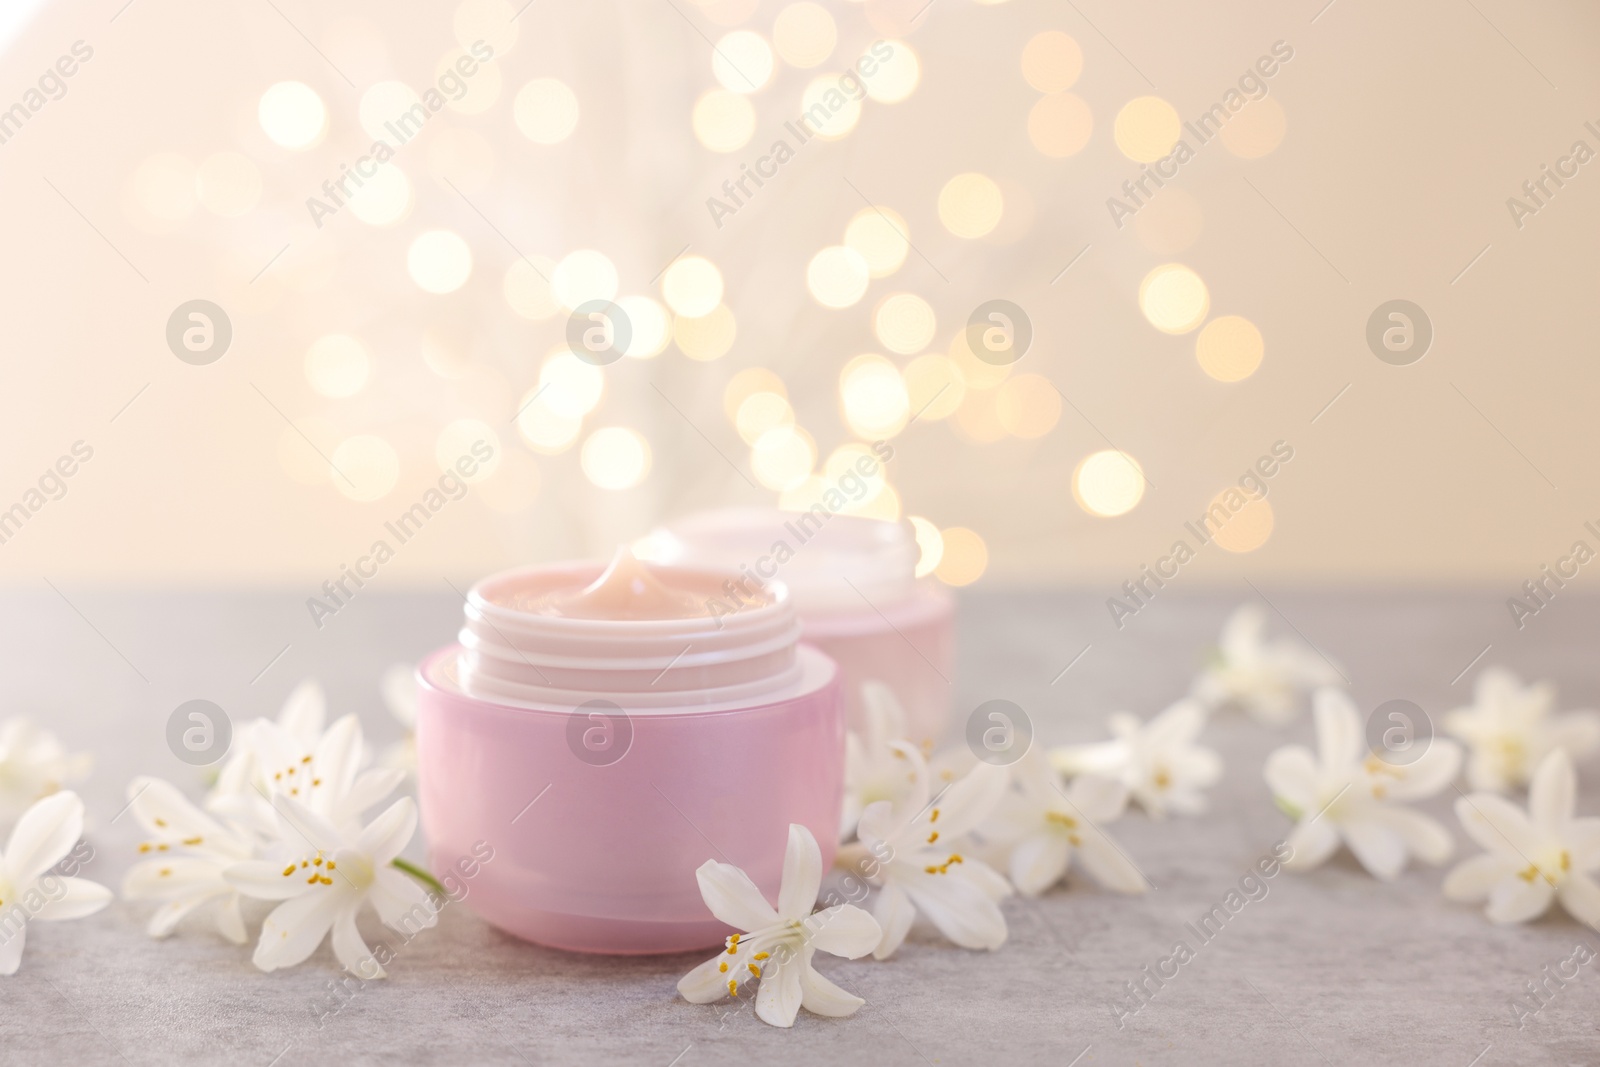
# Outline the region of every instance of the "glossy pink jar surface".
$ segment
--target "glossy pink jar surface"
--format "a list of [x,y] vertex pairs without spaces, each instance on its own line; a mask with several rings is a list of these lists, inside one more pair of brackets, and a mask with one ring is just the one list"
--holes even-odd
[[[781,590],[765,616],[750,619],[753,637],[743,645],[724,626],[701,636],[724,645],[693,664],[694,650],[659,637],[708,620],[578,620],[556,626],[564,641],[555,649],[513,629],[507,619],[474,622],[472,603],[464,638],[510,650],[502,664],[474,667],[476,653],[461,642],[439,650],[422,663],[416,738],[421,816],[431,861],[440,872],[484,842],[495,851],[473,880],[464,905],[508,933],[550,946],[577,951],[625,954],[673,952],[716,945],[729,931],[705,907],[693,872],[709,858],[741,866],[771,899],[776,899],[789,823],[810,827],[830,863],[842,795],[844,714],[837,669],[825,653],[778,638],[793,610]],[[513,667],[554,678],[614,678],[623,689],[596,692],[589,707],[568,687],[557,702],[513,698]],[[751,664],[770,665],[776,657],[789,664],[769,693],[752,693]],[[493,696],[472,693],[474,676],[501,680]],[[650,655],[619,655],[643,647]]]

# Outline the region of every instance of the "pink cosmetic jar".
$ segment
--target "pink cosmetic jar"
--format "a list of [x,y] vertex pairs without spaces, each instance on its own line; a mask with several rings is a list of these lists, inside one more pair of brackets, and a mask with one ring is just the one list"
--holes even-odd
[[858,733],[864,730],[860,683],[874,679],[889,684],[905,710],[910,740],[931,744],[943,737],[951,715],[954,667],[953,602],[944,587],[915,575],[920,551],[910,524],[826,512],[821,506],[804,513],[760,508],[729,508],[693,514],[649,535],[638,548],[648,558],[665,563],[734,570],[738,576],[724,598],[771,583],[788,587],[803,625],[804,639],[837,661],[844,681],[848,723]]
[[429,655],[419,667],[420,696],[416,736],[421,819],[433,868],[441,873],[488,844],[494,857],[479,867],[462,902],[486,921],[520,938],[571,951],[619,954],[667,953],[716,945],[729,931],[705,908],[694,871],[709,858],[740,866],[771,899],[776,899],[790,822],[810,827],[830,864],[841,810],[844,722],[838,670],[826,654],[800,643],[801,629],[788,590],[776,582],[741,610],[714,616],[706,606],[729,575],[700,567],[641,565],[624,549],[610,565],[582,562],[530,567],[491,576],[471,588],[458,641]]

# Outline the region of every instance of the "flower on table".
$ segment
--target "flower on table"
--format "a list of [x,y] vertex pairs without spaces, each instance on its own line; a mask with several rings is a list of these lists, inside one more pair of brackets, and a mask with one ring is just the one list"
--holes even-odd
[[838,987],[815,970],[812,961],[817,950],[851,959],[865,955],[878,944],[882,931],[871,916],[856,906],[842,903],[813,914],[823,872],[820,851],[813,834],[805,826],[790,824],[776,909],[770,904],[742,869],[709,859],[695,873],[705,903],[715,918],[741,932],[727,937],[724,951],[693,970],[678,983],[679,994],[692,1003],[708,1003],[737,995],[752,982],[758,983],[755,1001],[757,1017],[772,1025],[791,1028],[801,1006],[818,1015],[841,1017],[854,1013],[865,1001]]
[[994,950],[1006,941],[1007,927],[997,902],[1012,892],[1002,875],[969,852],[961,851],[963,839],[990,815],[1006,790],[1010,772],[1004,767],[981,763],[930,801],[930,770],[920,751],[906,742],[894,742],[894,748],[913,774],[911,788],[899,802],[877,801],[863,811],[857,829],[858,841],[841,848],[836,863],[857,872],[876,891],[872,913],[883,933],[872,954],[882,960],[898,950],[918,913],[924,916],[949,940],[965,948]]
[[980,761],[973,751],[964,742],[956,743],[934,752],[928,756],[928,763],[931,783],[938,788],[942,788],[965,776],[973,770]]
[[239,909],[240,895],[281,902],[265,920],[253,959],[265,971],[304,961],[331,932],[336,958],[364,978],[383,977],[384,971],[356,931],[356,915],[370,902],[385,923],[409,935],[436,923],[436,906],[412,876],[437,887],[436,882],[398,857],[416,830],[415,802],[403,798],[369,822],[364,814],[390,795],[405,775],[393,768],[363,768],[368,752],[357,717],[348,714],[324,729],[325,703],[314,682],[297,687],[276,721],[257,719],[238,730],[236,748],[202,810],[165,781],[138,779],[129,786],[131,811],[152,838],[140,846],[145,858],[131,870],[123,887],[126,897],[161,901],[147,928],[153,936],[166,937],[185,915],[215,901],[218,930],[238,944],[249,940]]
[[113,897],[109,889],[88,880],[57,873],[52,869],[73,854],[82,835],[84,807],[80,798],[71,791],[58,791],[33,804],[19,818],[0,859],[0,975],[14,975],[20,964],[29,922],[83,918],[104,908]]
[[249,759],[252,770],[243,792],[213,797],[208,805],[212,811],[266,836],[274,836],[281,827],[274,810],[274,799],[282,794],[324,818],[347,829],[404,782],[404,772],[390,768],[361,768],[367,753],[358,718],[352,714],[344,716],[306,745],[307,737],[272,722],[258,719],[246,742],[253,748]]
[[1339,690],[1323,689],[1314,694],[1314,717],[1319,750],[1316,756],[1303,745],[1284,746],[1271,753],[1263,772],[1280,808],[1298,823],[1286,842],[1294,851],[1284,868],[1303,872],[1321,865],[1344,843],[1368,872],[1382,880],[1396,879],[1411,854],[1434,866],[1447,861],[1454,849],[1453,837],[1438,822],[1403,803],[1434,796],[1449,786],[1460,769],[1462,750],[1452,741],[1436,738],[1415,761],[1404,765],[1388,763],[1371,754],[1363,755],[1366,745],[1360,715],[1348,695]]
[[381,766],[402,771],[407,774],[414,774],[417,766],[415,744],[415,732],[418,708],[418,690],[415,665],[399,663],[390,667],[383,676],[381,682],[382,699],[393,718],[401,724],[405,731],[404,737],[386,748],[379,761]]
[[404,796],[359,830],[340,826],[294,797],[278,792],[272,803],[279,822],[279,841],[268,853],[271,858],[233,864],[222,875],[231,886],[251,897],[283,901],[266,917],[252,961],[263,971],[270,971],[304,962],[330,933],[335,956],[344,967],[365,980],[386,976],[357,929],[356,916],[369,902],[386,925],[409,936],[436,923],[436,909],[422,887],[392,865],[414,834],[418,817],[414,800]]
[[1045,756],[1033,749],[1014,765],[1014,776],[1020,789],[1005,794],[982,832],[985,838],[1009,848],[1008,869],[1012,883],[1025,896],[1037,896],[1063,879],[1075,855],[1083,868],[1105,888],[1129,894],[1144,892],[1149,883],[1102,827],[1122,816],[1130,794],[1124,783],[1094,774],[1081,774],[1066,785]]
[[1487,668],[1476,679],[1472,703],[1449,713],[1444,720],[1445,730],[1468,745],[1467,779],[1473,789],[1502,792],[1527,784],[1533,772],[1551,751],[1562,750],[1578,761],[1600,748],[1600,713],[1586,710],[1555,714],[1556,692],[1548,682],[1523,686],[1515,674],[1502,668]]
[[292,745],[308,752],[314,750],[324,731],[326,712],[326,697],[321,687],[314,679],[301,682],[291,691],[276,720],[258,718],[240,724],[234,732],[234,745],[207,800],[207,807],[213,809],[230,798],[251,795],[260,776],[258,739],[263,728],[271,726]]
[[1195,681],[1192,694],[1208,709],[1228,706],[1239,707],[1259,720],[1279,725],[1294,717],[1301,694],[1320,687],[1338,685],[1343,680],[1338,670],[1310,646],[1295,638],[1284,637],[1269,641],[1265,637],[1267,614],[1258,604],[1245,604],[1236,609],[1225,623],[1214,660]]
[[86,777],[93,761],[88,754],[73,754],[50,732],[41,728],[25,717],[18,716],[0,723],[0,822],[10,824],[36,801]]
[[254,858],[257,844],[248,833],[230,828],[199,809],[172,785],[159,779],[143,778],[129,782],[129,810],[151,838],[138,847],[144,858],[127,873],[121,890],[124,899],[161,901],[146,930],[155,939],[169,936],[184,917],[208,904],[215,904],[215,924],[221,935],[239,945],[248,941],[237,890],[223,875],[234,864]]
[[1593,875],[1600,866],[1600,817],[1575,818],[1577,786],[1572,760],[1565,750],[1556,749],[1544,758],[1533,775],[1526,812],[1497,793],[1481,791],[1457,799],[1455,809],[1466,833],[1486,851],[1455,866],[1446,878],[1442,889],[1449,899],[1461,902],[1487,901],[1486,914],[1495,923],[1522,923],[1543,914],[1556,899],[1573,917],[1592,927],[1600,925],[1600,888]]
[[1092,774],[1121,782],[1145,811],[1157,819],[1171,812],[1193,815],[1206,809],[1203,791],[1220,779],[1223,767],[1217,752],[1195,743],[1206,721],[1206,711],[1195,701],[1186,699],[1175,703],[1146,723],[1131,714],[1119,713],[1109,719],[1112,741],[1059,747],[1050,751],[1050,763],[1066,776]]
[[862,735],[850,730],[846,734],[844,789],[840,834],[841,840],[848,840],[854,833],[861,813],[868,805],[882,800],[897,801],[910,790],[913,780],[912,770],[894,747],[895,742],[904,741],[906,732],[904,711],[890,687],[879,681],[868,681],[862,684],[862,700],[865,717],[865,731]]

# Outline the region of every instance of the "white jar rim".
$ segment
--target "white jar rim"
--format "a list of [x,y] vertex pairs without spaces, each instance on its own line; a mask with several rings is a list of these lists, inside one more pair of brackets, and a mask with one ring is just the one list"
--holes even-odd
[[460,640],[459,682],[466,695],[521,704],[573,706],[590,699],[607,699],[631,708],[697,707],[761,699],[794,687],[802,671],[795,655],[801,627],[787,588],[776,581],[761,588],[724,568],[649,564],[650,572],[668,586],[703,598],[706,613],[687,617],[610,619],[570,617],[538,608],[561,591],[581,590],[600,578],[608,566],[591,560],[525,567],[493,575],[477,583],[468,594]]

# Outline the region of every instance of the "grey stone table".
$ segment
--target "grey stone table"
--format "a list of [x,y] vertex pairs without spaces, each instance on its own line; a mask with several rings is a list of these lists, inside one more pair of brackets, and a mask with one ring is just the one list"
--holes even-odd
[[[656,1067],[769,1062],[907,1064],[1289,1064],[1527,1065],[1600,1063],[1600,964],[1586,966],[1520,1031],[1509,1003],[1534,979],[1600,937],[1557,912],[1527,926],[1503,929],[1440,896],[1441,871],[1411,868],[1394,885],[1379,884],[1344,857],[1309,875],[1281,875],[1121,1028],[1110,1006],[1288,830],[1260,777],[1266,753],[1289,740],[1310,740],[1308,716],[1279,732],[1222,716],[1207,731],[1228,765],[1207,816],[1159,823],[1131,814],[1114,831],[1158,889],[1140,898],[1116,897],[1079,882],[1034,901],[1007,902],[1010,942],[996,954],[963,952],[916,933],[891,962],[827,961],[828,974],[869,1003],[850,1020],[801,1016],[790,1033],[769,1028],[745,1012],[681,1003],[674,983],[699,957],[615,959],[569,955],[512,940],[455,906],[399,954],[386,981],[371,984],[318,1024],[338,967],[326,946],[301,968],[265,975],[201,923],[162,943],[143,935],[144,906],[119,903],[85,921],[34,925],[20,974],[0,981],[0,1052],[10,1062],[302,1064],[307,1063],[630,1063]],[[201,775],[169,754],[163,728],[177,703],[204,696],[240,718],[272,713],[298,678],[321,678],[335,711],[356,710],[378,744],[398,736],[375,690],[382,668],[449,639],[460,607],[456,594],[364,592],[319,631],[306,618],[302,593],[113,593],[59,586],[6,593],[0,619],[4,713],[30,713],[98,761],[84,794],[96,858],[86,874],[114,887],[133,858],[138,829],[118,814],[130,776],[157,773],[199,793]],[[1045,743],[1099,736],[1108,710],[1154,712],[1181,693],[1238,594],[1186,597],[1172,590],[1116,631],[1099,593],[1037,590],[969,595],[961,601],[958,707],[1002,696],[1028,709]],[[1568,594],[1516,631],[1504,607],[1504,593],[1298,593],[1266,587],[1280,630],[1291,624],[1346,668],[1361,706],[1403,696],[1436,714],[1460,702],[1480,666],[1497,662],[1559,683],[1566,706],[1600,706],[1599,602]],[[1585,811],[1597,811],[1600,775],[1589,768]],[[1428,805],[1458,833],[1447,797]],[[362,929],[374,941],[382,930],[369,914]]]

